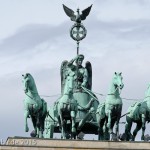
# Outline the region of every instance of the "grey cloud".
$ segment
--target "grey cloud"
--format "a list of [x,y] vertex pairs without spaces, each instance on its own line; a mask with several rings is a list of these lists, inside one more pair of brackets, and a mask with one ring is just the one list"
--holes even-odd
[[[133,4],[131,3],[136,4],[141,4],[145,5],[150,4],[149,0],[141,0],[143,1],[139,0],[131,0],[133,1],[129,0],[120,0],[122,1],[118,0],[116,0],[113,2],[120,3]],[[100,1],[96,1],[94,2],[98,4],[99,2],[99,4],[104,3],[109,3],[113,1],[110,0],[104,0],[106,1],[102,0],[98,0]]]
[[[42,43],[46,42],[50,44],[56,44],[57,40],[61,38],[61,41],[65,43],[64,39],[68,39],[69,37],[69,30],[72,24],[73,23],[68,21],[67,23],[65,22],[62,24],[58,26],[53,27],[49,25],[45,24],[34,24],[25,26],[20,29],[13,35],[3,40],[0,46],[1,51],[0,54],[14,54],[26,52],[32,49],[34,50],[34,48]],[[146,40],[147,41],[149,39],[150,29],[149,25],[150,21],[148,20],[128,21],[124,21],[104,22],[97,19],[93,16],[92,16],[85,21],[85,25],[88,31],[87,39],[93,41],[94,43],[97,42],[97,39],[106,40],[108,40],[113,37],[117,40],[118,40],[122,39],[127,41],[134,40],[138,40],[142,41]],[[97,37],[96,39],[92,37]]]
[[27,50],[33,49],[38,45],[49,40],[50,41],[53,43],[54,42],[56,37],[60,37],[66,34],[66,31],[64,30],[68,29],[68,23],[65,23],[55,27],[47,24],[33,24],[25,26],[20,29],[13,35],[3,40],[1,44],[0,43],[1,54],[11,54],[22,53],[25,51],[29,51]]
[[[145,40],[145,39],[149,38],[150,32],[150,28],[149,23],[150,25],[150,20],[141,20],[125,21],[119,20],[121,21],[112,21],[108,22],[100,21],[99,19],[93,18],[95,19],[91,18],[93,19],[88,20],[87,26],[91,36],[92,34],[93,36],[93,31],[100,33],[104,33],[102,34],[98,34],[96,35],[100,36],[104,34],[113,34],[114,36],[122,36],[121,38],[125,37],[130,38],[136,37],[134,38],[136,39],[138,35],[138,37]],[[119,38],[121,37],[117,37]]]

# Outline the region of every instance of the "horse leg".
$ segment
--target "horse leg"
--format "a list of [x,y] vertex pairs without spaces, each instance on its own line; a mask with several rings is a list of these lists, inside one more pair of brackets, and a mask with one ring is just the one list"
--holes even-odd
[[29,115],[29,111],[27,110],[26,109],[24,113],[24,117],[25,121],[24,119],[25,125],[25,132],[28,132],[29,130],[27,119]]
[[60,119],[61,125],[60,123],[61,127],[61,135],[63,139],[66,139],[65,128],[65,120],[63,119],[62,112],[62,108],[60,111]]
[[[132,123],[132,119],[131,118],[127,116],[126,119],[125,132],[125,140],[128,141],[130,140],[131,131]],[[133,141],[135,140],[133,139],[132,139]]]
[[39,129],[39,138],[43,138],[43,131],[41,123],[40,122]]
[[39,138],[39,127],[38,118],[36,121],[36,133],[37,131],[36,137]]
[[122,115],[118,116],[116,121],[115,128],[115,133],[118,139],[119,135],[119,126],[120,116]]
[[43,138],[43,136],[44,124],[45,116],[41,116],[43,115],[39,116],[39,121],[38,125],[39,131],[39,138]]
[[34,128],[35,136],[37,135],[36,120],[37,119],[33,116],[31,116],[32,123]]
[[41,101],[44,103],[42,107],[43,107],[43,109],[41,113],[40,120],[41,121],[40,124],[40,132],[41,130],[40,138],[44,138],[43,134],[44,130],[45,118],[46,118],[47,110],[47,104],[43,101],[45,100]]
[[41,121],[40,126],[41,133],[40,138],[44,138],[43,134],[44,130],[44,126],[46,115],[45,115],[41,117]]
[[105,125],[104,124],[103,130],[104,136],[104,140],[109,140],[110,138],[109,130],[107,126]]
[[98,125],[98,140],[101,140],[101,134],[102,136],[101,127],[102,129],[101,124],[101,120],[99,116]]
[[113,132],[111,128],[112,117],[111,119],[112,111],[110,109],[108,112],[108,119],[107,126],[109,130],[110,135],[112,132]]
[[72,126],[71,133],[73,136],[75,140],[76,137],[76,127],[75,129],[76,118],[75,120],[76,115],[75,111],[71,111],[71,122]]
[[146,127],[145,128],[146,119],[144,118],[146,118],[145,114],[142,114],[142,133],[141,140],[144,140],[145,129]]
[[141,123],[137,123],[137,125],[134,131],[133,132],[133,141],[134,141],[136,136],[138,132],[141,128],[142,127],[142,123],[140,122]]
[[103,128],[105,120],[106,119],[101,119],[99,116],[98,125],[98,140],[104,140],[104,133]]
[[37,133],[36,137],[38,137],[39,139],[40,135],[40,123],[41,119],[40,121],[40,117],[39,113],[36,117],[36,121]]
[[[112,119],[111,122],[111,130],[109,131],[112,131],[108,133],[110,133],[110,140],[115,140],[116,140],[116,137],[117,135],[113,133],[113,128],[116,121]],[[114,138],[115,138],[115,139],[114,139]]]

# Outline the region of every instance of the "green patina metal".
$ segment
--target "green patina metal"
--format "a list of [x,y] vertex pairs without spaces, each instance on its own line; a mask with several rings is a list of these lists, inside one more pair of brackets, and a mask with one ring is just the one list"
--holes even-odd
[[[45,137],[52,138],[53,138],[53,134],[56,130],[56,132],[61,132],[61,136],[63,139],[70,138],[76,138],[76,136],[80,133],[87,122],[90,122],[91,126],[96,129],[95,131],[89,130],[88,128],[84,128],[85,131],[91,133],[96,133],[97,131],[96,121],[96,117],[95,113],[98,105],[99,103],[97,100],[96,96],[93,94],[91,90],[92,86],[92,69],[90,61],[86,63],[86,67],[83,67],[82,64],[84,57],[83,55],[79,55],[76,57],[69,62],[67,61],[63,61],[61,67],[61,96],[55,103],[53,107],[49,108],[47,117],[46,118],[45,129],[46,127]],[[59,125],[59,129],[57,129],[58,127]]]
[[[60,69],[61,83],[61,96],[56,100],[54,104],[47,108],[47,103],[42,99],[40,97],[37,90],[35,82],[32,76],[28,73],[23,76],[23,83],[25,95],[24,104],[25,133],[29,131],[27,120],[29,118],[31,118],[33,124],[34,130],[34,136],[41,138],[53,138],[54,133],[61,133],[61,138],[64,139],[77,138],[80,133],[91,134],[98,134],[98,140],[111,140],[114,135],[118,138],[119,132],[119,121],[121,117],[122,107],[123,104],[120,96],[120,92],[124,86],[122,79],[122,73],[114,73],[110,86],[109,90],[104,103],[100,103],[96,96],[92,91],[92,65],[88,60],[85,64],[85,68],[83,65],[84,55],[80,54],[79,56],[79,42],[85,38],[87,32],[85,28],[81,22],[86,19],[91,9],[92,5],[82,11],[82,15],[77,8],[77,15],[74,14],[74,11],[64,5],[63,6],[64,10],[67,15],[75,22],[70,31],[70,35],[77,43],[77,56],[70,61],[66,60],[62,62]],[[144,140],[145,125],[146,121],[150,122],[150,85],[149,85],[145,95],[145,99],[141,102],[138,102],[129,107],[128,112],[126,117],[125,136],[125,140],[134,140],[136,135],[138,131],[142,128],[142,134],[141,139]],[[131,127],[133,122],[137,123],[137,126],[132,135],[131,132]],[[112,131],[115,125],[115,132]]]
[[122,75],[121,73],[117,73],[115,72],[113,76],[109,91],[106,97],[106,98],[105,102],[99,105],[96,113],[98,125],[98,139],[101,140],[107,140],[112,139],[113,133],[113,129],[115,123],[115,135],[118,136],[119,126],[119,121],[121,116],[122,108],[122,100],[120,96],[120,89],[121,91],[124,85],[122,81]]
[[76,124],[76,116],[78,107],[77,106],[77,102],[74,97],[73,94],[73,85],[74,87],[73,80],[74,80],[73,78],[73,74],[74,73],[70,72],[69,76],[67,76],[65,83],[64,90],[62,95],[60,99],[59,98],[57,104],[56,108],[57,106],[58,117],[59,125],[61,128],[61,137],[64,139],[68,138],[67,137],[66,133],[67,131],[66,127],[67,121],[68,120],[70,120],[71,124],[71,136],[75,137],[76,133],[75,122]]
[[[121,73],[115,73],[112,82],[110,90],[108,95],[106,98],[105,104],[100,105],[98,100],[96,96],[92,91],[92,65],[88,60],[85,64],[84,68],[82,64],[84,59],[84,55],[80,54],[79,56],[79,41],[86,37],[86,30],[81,21],[86,19],[91,9],[92,5],[89,7],[83,10],[81,14],[77,8],[77,15],[74,14],[74,11],[64,5],[63,5],[65,13],[72,19],[75,23],[71,29],[70,35],[73,39],[77,41],[77,56],[70,61],[66,60],[62,62],[60,70],[61,80],[61,97],[55,101],[54,105],[53,105],[47,109],[45,100],[41,100],[39,95],[33,78],[30,74],[26,74],[23,78],[26,96],[25,101],[25,131],[28,132],[27,119],[29,117],[31,117],[35,131],[37,137],[43,137],[43,129],[44,131],[44,138],[53,138],[53,133],[61,133],[61,138],[66,139],[71,138],[75,138],[82,132],[89,134],[95,134],[99,133],[99,139],[109,139],[109,134],[112,134],[112,129],[116,121],[116,134],[118,131],[118,125],[121,114],[122,106],[122,101],[120,97],[119,88],[122,90],[123,86]],[[102,128],[105,128],[105,135],[103,136]],[[115,117],[116,112],[119,116]]]
[[44,125],[44,123],[47,111],[47,103],[42,99],[40,97],[37,90],[35,82],[31,74],[27,73],[28,74],[23,75],[23,84],[25,95],[26,95],[24,101],[24,110],[25,128],[25,132],[28,132],[29,130],[28,124],[27,121],[28,118],[31,118],[33,125],[36,137],[43,137]]
[[[134,141],[138,131],[142,128],[142,131],[141,140],[144,140],[144,135],[146,126],[146,122],[150,122],[150,85],[149,85],[145,94],[145,97],[143,101],[141,102],[137,102],[130,106],[128,110],[128,113],[126,117],[126,122],[125,131],[126,139],[127,141],[132,140]],[[134,131],[133,130],[133,135],[131,134],[131,130],[132,124],[134,121],[137,125]]]
[[66,15],[70,17],[71,21],[74,21],[75,22],[73,26],[72,26],[70,31],[70,35],[73,40],[77,41],[77,56],[79,53],[79,45],[80,41],[86,37],[87,31],[86,29],[81,22],[82,22],[83,19],[84,21],[89,14],[92,7],[92,5],[82,11],[81,15],[80,12],[80,11],[81,10],[77,9],[77,13],[75,16],[75,12],[71,9],[64,5],[63,6],[64,10],[66,14]]
[[[89,7],[83,10],[81,14],[80,13],[78,8],[77,11],[77,15],[74,14],[74,11],[64,5],[63,6],[64,10],[67,15],[68,16],[69,16],[71,20],[75,22],[70,31],[70,35],[73,39],[77,41],[77,55],[73,60],[69,61],[66,60],[62,62],[60,71],[61,77],[61,96],[55,103],[52,107],[48,109],[48,114],[46,118],[45,129],[46,129],[45,136],[46,137],[53,138],[53,133],[57,132],[61,132],[61,137],[64,139],[72,137],[74,138],[82,131],[86,133],[97,133],[97,128],[96,115],[95,113],[99,104],[99,102],[96,97],[94,93],[91,91],[92,87],[92,66],[90,62],[86,62],[85,67],[81,66],[84,59],[84,55],[79,54],[79,41],[86,37],[86,30],[81,21],[86,19],[87,15],[88,16],[91,9],[92,5]],[[87,126],[87,121],[91,127],[90,130]]]

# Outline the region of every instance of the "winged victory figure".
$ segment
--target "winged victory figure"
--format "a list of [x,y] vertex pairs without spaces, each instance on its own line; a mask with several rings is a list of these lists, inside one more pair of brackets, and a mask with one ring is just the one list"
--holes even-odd
[[[64,88],[65,84],[68,76],[74,76],[74,91],[79,91],[81,89],[81,85],[90,90],[92,89],[92,66],[90,62],[88,60],[85,64],[85,67],[82,66],[82,62],[84,58],[85,57],[81,54],[80,54],[70,61],[65,60],[65,61],[62,62],[60,71],[61,77],[61,92],[63,96]],[[75,61],[75,65],[74,63]]]

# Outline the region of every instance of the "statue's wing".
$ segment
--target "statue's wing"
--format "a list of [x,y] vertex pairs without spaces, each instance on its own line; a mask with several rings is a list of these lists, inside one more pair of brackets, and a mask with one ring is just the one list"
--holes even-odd
[[64,60],[61,65],[60,73],[61,75],[61,94],[63,94],[65,82],[67,73],[67,69],[68,61],[66,60]]
[[88,60],[85,65],[86,70],[87,68],[88,74],[88,83],[87,87],[90,91],[92,88],[92,66],[90,62]]
[[72,21],[75,21],[76,19],[76,14],[75,16],[74,11],[63,4],[63,7],[65,12],[67,16],[69,16]]
[[92,5],[82,11],[82,12],[81,16],[80,14],[81,20],[85,20],[86,18],[89,14],[92,7]]

